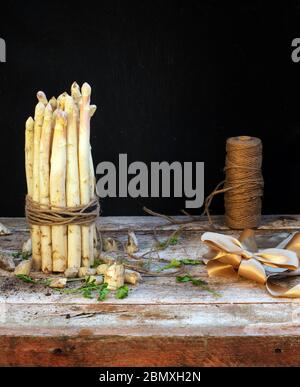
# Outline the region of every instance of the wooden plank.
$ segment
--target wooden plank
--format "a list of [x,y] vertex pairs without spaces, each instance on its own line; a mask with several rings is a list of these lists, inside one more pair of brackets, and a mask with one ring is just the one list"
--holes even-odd
[[[178,226],[167,222],[167,221],[158,217],[148,216],[134,216],[130,217],[122,216],[115,216],[113,217],[100,217],[98,221],[98,227],[103,231],[125,231],[129,229],[148,231],[152,231],[154,227],[165,225],[164,230],[175,230]],[[282,215],[263,215],[261,226],[257,229],[262,230],[300,230],[300,215]],[[0,218],[0,222],[8,226],[14,231],[28,231],[28,227],[24,218],[4,218]],[[202,217],[197,221],[186,226],[186,230],[202,231],[207,230],[210,226],[206,217]],[[212,216],[213,223],[215,228],[221,230],[229,230],[224,223],[224,216],[219,215]],[[174,216],[173,218],[181,222],[185,222],[189,220],[189,218],[185,216]]]
[[[219,278],[208,279],[206,269],[204,265],[187,268],[188,272],[209,282],[211,288],[220,294],[220,298],[189,284],[180,284],[176,283],[175,277],[155,277],[147,278],[137,287],[131,287],[130,297],[123,300],[117,300],[110,297],[105,302],[117,304],[148,304],[206,304],[211,303],[216,304],[233,303],[277,303],[279,299],[269,296],[263,286],[241,279],[235,281]],[[13,276],[9,279],[6,273],[4,278],[0,278],[0,302],[16,303],[35,302],[39,304],[60,303],[66,304],[71,302],[77,304],[93,302],[74,295],[62,295],[53,290],[46,290],[42,287],[35,287],[24,284]],[[163,266],[167,263],[158,262],[158,259],[168,261],[175,258],[201,259],[202,255],[207,251],[205,246],[200,241],[201,233],[194,231],[187,231],[180,234],[178,244],[167,249],[154,254],[151,258],[153,270],[157,269],[158,265]],[[257,235],[260,247],[267,247],[274,246],[290,234],[285,232],[273,234],[269,229],[262,235]],[[152,233],[146,233],[138,230],[137,235],[141,247],[138,256],[150,250],[155,242]],[[18,239],[14,235],[6,237],[5,249],[14,251],[19,250],[28,236],[20,232]],[[126,232],[106,232],[104,235],[113,236],[123,243],[126,241]],[[165,240],[171,231],[159,232],[159,240]],[[279,301],[283,303],[297,303],[297,300],[287,298]],[[269,233],[273,235],[266,238]]]
[[70,335],[79,334],[82,329],[89,329],[93,335],[161,336],[192,336],[196,335],[213,336],[230,336],[235,335],[254,336],[264,336],[268,333],[281,336],[300,335],[300,310],[299,305],[282,303],[260,304],[196,304],[174,305],[163,304],[143,305],[95,303],[85,304],[70,304],[51,303],[42,305],[30,302],[19,304],[7,304],[5,308],[1,307],[0,322],[1,334],[5,332],[11,335],[30,335],[34,332],[35,336],[46,335]]
[[[117,300],[111,295],[102,303],[75,295],[62,294],[41,285],[27,285],[11,275],[0,275],[0,365],[89,366],[176,366],[180,365],[207,366],[300,365],[300,301],[296,299],[283,299],[270,297],[263,286],[241,279],[234,281],[222,278],[208,279],[205,266],[201,265],[187,268],[190,273],[209,282],[211,288],[221,294],[219,298],[190,284],[177,284],[174,276],[146,277],[138,287],[132,287],[128,298]],[[112,236],[124,244],[126,240],[128,227],[135,229],[140,245],[139,255],[150,250],[155,242],[152,228],[166,221],[152,217],[130,218],[100,218],[100,227],[104,236]],[[167,261],[176,258],[200,259],[207,250],[200,241],[201,233],[209,226],[205,220],[191,225],[179,235],[179,243],[151,256],[152,265],[165,265],[157,260]],[[282,218],[274,216],[264,218],[264,223],[256,233],[260,247],[273,247],[288,235],[290,231],[299,229],[300,217]],[[7,219],[0,221],[12,229],[13,235],[0,237],[1,250],[18,251],[29,235],[24,219]],[[158,233],[158,238],[163,242],[177,226],[170,224]],[[237,231],[228,230],[221,225],[222,232],[238,235]]]
[[300,366],[300,337],[289,337],[271,336],[267,338],[259,336],[246,337],[242,336],[218,337],[204,337],[195,333],[194,337],[186,337],[178,336],[168,337],[154,336],[150,337],[106,336],[95,336],[87,329],[79,335],[71,336],[18,336],[0,335],[0,365],[19,366],[47,366],[51,367],[62,366],[143,366],[273,366]]
[[[274,304],[283,303],[299,305],[299,299],[283,298],[272,298],[266,291],[264,287],[255,283],[241,279],[234,282],[227,279],[219,278],[208,279],[203,267],[203,274],[199,273],[197,277],[208,280],[210,288],[220,293],[219,298],[210,293],[188,283],[176,283],[175,278],[165,277],[158,277],[145,278],[143,283],[136,287],[131,286],[130,289],[129,297],[122,300],[117,300],[111,294],[103,304],[109,303],[119,305],[151,305],[214,304],[218,305],[227,304],[252,304],[263,303]],[[0,277],[0,303],[23,304],[29,303],[44,304],[59,303],[65,305],[70,303],[79,305],[92,304],[98,303],[96,300],[85,299],[81,296],[69,294],[61,294],[57,291],[51,290],[42,286],[38,287],[34,285],[10,283]]]

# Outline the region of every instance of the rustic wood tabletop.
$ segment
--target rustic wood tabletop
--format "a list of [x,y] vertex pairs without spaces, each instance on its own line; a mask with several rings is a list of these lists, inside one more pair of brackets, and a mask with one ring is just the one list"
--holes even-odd
[[[189,283],[178,283],[168,270],[160,272],[160,276],[146,276],[138,286],[130,286],[129,297],[119,300],[110,295],[104,303],[75,294],[64,294],[41,285],[28,284],[21,281],[12,274],[0,270],[0,365],[23,366],[276,366],[300,366],[300,299],[274,298],[269,295],[263,286],[243,279],[208,278],[204,264],[185,268],[190,274],[207,281],[209,285],[219,296]],[[155,227],[164,225],[156,230],[156,237],[163,241],[179,226],[160,218],[148,216],[144,217],[104,217],[99,220],[98,226],[103,236],[110,236],[125,243],[128,229],[135,230],[141,250],[136,255],[141,255],[153,247]],[[154,261],[189,258],[200,260],[206,248],[200,241],[201,234],[210,227],[205,219],[191,224],[181,232],[177,243],[146,259]],[[294,231],[300,229],[300,216],[265,216],[261,226],[256,233],[260,247],[271,247]],[[30,235],[24,218],[1,218],[0,222],[11,229],[12,234],[0,237],[1,251],[18,251]],[[237,236],[238,232],[229,230],[224,226],[222,217],[214,217],[214,223],[217,231]],[[188,219],[183,217],[175,217],[181,220]]]

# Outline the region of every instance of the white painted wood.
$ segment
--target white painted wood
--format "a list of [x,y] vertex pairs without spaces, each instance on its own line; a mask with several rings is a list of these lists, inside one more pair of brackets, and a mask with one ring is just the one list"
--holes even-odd
[[[114,216],[112,217],[100,217],[97,223],[102,231],[123,231],[129,228],[136,230],[152,231],[153,227],[164,226],[164,230],[175,230],[178,226],[158,217],[148,216],[134,216],[130,217],[122,216]],[[300,230],[300,215],[262,215],[262,222],[259,230],[277,229],[278,230]],[[1,217],[0,222],[15,231],[27,231],[28,227],[24,218],[9,218]],[[199,217],[199,221],[193,223],[189,223],[186,227],[187,230],[207,230],[210,226],[206,217]],[[211,216],[215,228],[221,230],[228,230],[224,223],[224,217],[220,215]],[[173,216],[173,218],[180,222],[186,222],[190,219],[185,216]]]
[[[0,328],[2,335],[7,331],[25,334],[45,335],[52,334],[54,330],[79,334],[82,329],[90,328],[94,334],[121,334],[193,335],[197,332],[204,335],[222,334],[227,335],[264,335],[268,334],[295,335],[300,333],[300,300],[272,298],[263,286],[241,279],[234,281],[222,278],[208,279],[205,266],[199,265],[184,268],[191,274],[207,281],[212,289],[220,293],[220,298],[190,284],[176,283],[175,277],[145,277],[142,283],[136,287],[131,286],[129,296],[123,300],[116,300],[112,294],[102,303],[94,299],[90,300],[77,295],[66,295],[39,285],[28,285],[0,270]],[[129,227],[135,230],[141,249],[136,255],[141,255],[152,248],[155,243],[152,227],[167,223],[163,220],[151,217],[115,217],[100,219],[100,228],[104,236],[111,236],[124,243],[127,237],[126,232]],[[200,240],[201,234],[207,226],[207,221],[200,224],[194,224],[180,234],[178,244],[169,247],[165,250],[152,254],[152,270],[166,262],[158,262],[158,258],[165,261],[185,258],[200,259],[206,250]],[[264,218],[264,223],[257,232],[258,243],[260,247],[272,247],[289,235],[289,230],[297,230],[300,226],[300,216],[285,220],[273,216]],[[29,235],[24,219],[1,218],[0,222],[8,226],[13,232],[11,236],[0,237],[0,250],[18,251]],[[177,226],[169,225],[165,229],[156,231],[160,241],[166,240]],[[224,229],[225,232],[238,236],[238,232]],[[148,255],[143,261],[150,260]],[[180,216],[180,220],[187,219]]]

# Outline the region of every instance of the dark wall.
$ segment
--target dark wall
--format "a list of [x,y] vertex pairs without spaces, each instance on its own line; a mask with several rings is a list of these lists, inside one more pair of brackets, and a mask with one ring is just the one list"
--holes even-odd
[[[205,191],[207,195],[223,177],[226,137],[242,134],[260,136],[264,145],[264,162],[265,192],[263,213],[300,213],[300,192],[298,173],[300,165],[300,65],[291,61],[291,40],[300,36],[300,6],[294,3],[278,5],[256,1],[242,2],[232,6],[223,1],[108,1],[86,2],[80,6],[73,2],[52,1],[48,2],[30,2],[10,1],[6,11],[1,4],[0,36],[7,42],[7,63],[0,63],[1,185],[0,216],[22,216],[24,212],[25,181],[23,156],[24,138],[24,122],[33,112],[36,91],[42,89],[50,96],[59,94],[75,80],[79,82],[88,81],[93,87],[93,102],[100,107],[92,122],[92,142],[95,164],[103,160],[117,161],[119,153],[128,153],[129,161],[205,161]],[[142,214],[142,204],[166,213],[177,213],[184,205],[184,199],[107,199],[102,201],[103,215],[125,215]],[[223,203],[220,197],[213,205],[213,213],[223,212]]]

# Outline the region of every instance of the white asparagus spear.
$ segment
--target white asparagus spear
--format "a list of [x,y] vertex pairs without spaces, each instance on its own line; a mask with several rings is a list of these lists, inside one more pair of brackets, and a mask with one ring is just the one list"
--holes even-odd
[[[65,110],[68,116],[67,137],[67,161],[66,192],[67,206],[72,207],[80,205],[79,169],[78,168],[78,110],[71,96],[67,96],[65,100]],[[79,269],[81,266],[81,227],[78,225],[68,225],[68,268],[75,268]]]
[[[90,176],[89,174],[90,182],[89,184],[90,188],[90,199],[94,199],[95,195],[96,180],[95,177],[94,168],[91,149],[90,145],[89,160]],[[89,240],[90,260],[90,264],[92,265],[94,264],[95,252],[95,241],[96,227],[93,223],[90,227],[89,236],[90,242]],[[89,108],[90,116],[91,117],[92,117],[96,111],[97,107],[96,105],[90,105],[90,110]]]
[[[79,107],[81,99],[81,94],[79,86],[76,82],[74,82],[71,87],[71,94],[74,101],[78,107]],[[90,104],[90,117],[92,117],[95,113],[97,109],[97,106],[92,104],[91,106]]]
[[[90,162],[89,158],[90,150],[90,103],[91,89],[90,84],[84,83],[82,87],[82,97],[80,105],[79,141],[79,165],[80,187],[80,192],[81,204],[88,204],[90,200]],[[89,239],[90,230],[90,226],[82,226],[82,265],[86,267],[90,266],[90,237]]]
[[79,105],[81,98],[81,93],[80,88],[76,81],[71,85],[71,95],[76,104]]
[[38,101],[43,103],[45,106],[49,103],[48,102],[46,95],[43,91],[38,91],[37,93],[37,97]]
[[34,147],[34,120],[30,117],[29,117],[26,122],[25,129],[25,168],[26,172],[27,188],[28,195],[32,198],[33,190],[33,169]]
[[63,110],[64,110],[65,106],[65,100],[68,94],[67,92],[64,92],[58,96],[57,101],[57,108]]
[[[35,110],[34,125],[34,152],[33,175],[33,192],[32,197],[34,201],[39,202],[39,164],[40,138],[43,121],[45,107],[43,103],[39,102],[36,106]],[[32,251],[33,267],[36,271],[41,269],[41,252],[40,231],[40,227],[36,225],[32,225]]]
[[[52,109],[50,103],[48,103],[45,109],[44,118],[41,134],[40,147],[40,203],[46,205],[50,205],[50,156],[51,152],[52,130]],[[52,272],[52,249],[51,226],[40,226],[41,236],[41,245],[42,267],[42,271],[47,273]]]
[[[79,86],[76,82],[74,82],[71,87],[71,95],[74,101],[78,108],[80,107],[81,99],[82,98],[81,93]],[[90,107],[90,117],[92,117],[96,111],[97,110],[97,106],[93,104],[91,104]]]
[[[90,185],[90,200],[94,198],[95,196],[95,178],[93,162],[91,150],[91,146],[90,148],[89,159],[89,164],[90,172],[89,176],[90,180],[89,187]],[[94,237],[96,232],[95,228],[95,224],[90,225],[89,236],[89,249],[90,265],[94,265],[94,246],[95,248],[94,241]]]
[[49,102],[51,106],[53,111],[57,108],[57,101],[55,97],[53,96],[49,101]]
[[[94,265],[95,251],[95,240],[94,242],[96,232],[96,228],[95,224],[90,225],[89,236],[89,251],[90,265]],[[90,199],[93,199],[95,195],[95,185],[96,185],[94,169],[92,156],[91,147],[90,145],[89,160],[90,173],[89,175],[90,183],[89,181],[90,193]],[[90,119],[94,115],[97,109],[97,105],[90,105],[89,109]]]
[[[56,122],[54,130],[52,147],[50,179],[50,204],[56,206],[65,206],[66,204],[65,192],[66,176],[66,130],[67,120],[66,113],[58,109],[56,116]],[[52,250],[53,272],[64,272],[67,265],[67,226],[52,226]]]
[[52,125],[53,129],[54,129],[56,121],[56,117],[58,109],[54,109],[56,110],[53,110],[52,121]]
[[90,117],[94,117],[93,116],[95,113],[97,109],[97,106],[95,105],[90,105]]

